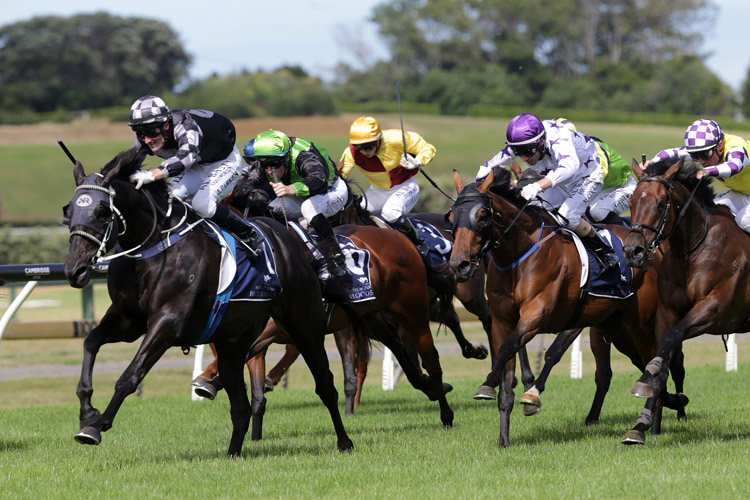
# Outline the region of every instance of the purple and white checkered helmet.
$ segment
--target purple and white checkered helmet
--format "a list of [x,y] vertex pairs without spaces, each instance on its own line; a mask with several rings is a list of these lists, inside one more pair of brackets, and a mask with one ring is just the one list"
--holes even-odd
[[710,149],[715,146],[723,140],[724,134],[721,128],[715,121],[706,119],[700,119],[693,122],[687,129],[685,133],[685,147],[688,152],[696,152]]
[[536,143],[543,139],[545,131],[541,120],[532,114],[526,113],[522,113],[513,118],[508,125],[506,133],[506,144],[512,146],[531,144]]
[[169,108],[161,98],[151,95],[146,95],[136,100],[131,107],[129,125],[131,127],[157,122],[165,122],[171,119],[172,116]]

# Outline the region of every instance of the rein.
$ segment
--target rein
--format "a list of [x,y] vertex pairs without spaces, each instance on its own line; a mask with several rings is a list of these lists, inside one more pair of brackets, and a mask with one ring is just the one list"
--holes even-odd
[[[667,203],[661,220],[657,228],[646,224],[638,223],[634,223],[631,227],[630,233],[635,232],[640,235],[643,240],[647,253],[654,253],[659,246],[671,238],[679,223],[684,217],[702,181],[702,178],[696,183],[684,205],[680,211],[674,223],[672,230],[667,236],[663,237],[662,236],[667,224],[672,203],[674,189],[672,183],[658,177],[644,177],[638,182],[657,182],[665,186],[668,192]],[[704,217],[704,232],[702,236],[695,245],[686,252],[680,255],[683,256],[688,255],[696,250],[705,241],[708,231],[708,219],[705,208],[705,204],[701,202],[701,206]],[[643,228],[653,231],[656,235],[650,244],[646,245],[646,239]]]

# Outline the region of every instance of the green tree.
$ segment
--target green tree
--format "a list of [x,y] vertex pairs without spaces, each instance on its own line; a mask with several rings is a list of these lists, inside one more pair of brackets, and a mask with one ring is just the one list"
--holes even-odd
[[176,33],[166,23],[144,18],[120,18],[102,12],[65,18],[52,16],[35,18],[0,28],[0,93],[3,107],[13,109],[29,109],[40,112],[62,109],[92,109],[130,103],[135,98],[148,92],[161,93],[171,90],[186,75],[190,57],[184,50]]

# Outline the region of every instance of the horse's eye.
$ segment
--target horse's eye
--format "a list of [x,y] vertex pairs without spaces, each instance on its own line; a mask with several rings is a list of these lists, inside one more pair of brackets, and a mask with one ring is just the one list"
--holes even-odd
[[107,223],[111,219],[112,213],[111,209],[104,205],[99,205],[94,211],[94,215],[97,221],[101,223]]
[[657,204],[657,209],[662,211],[666,209],[666,200],[662,200],[659,200]]
[[485,210],[482,210],[477,213],[477,222],[480,227],[485,227],[490,224],[491,224],[491,216],[489,212]]

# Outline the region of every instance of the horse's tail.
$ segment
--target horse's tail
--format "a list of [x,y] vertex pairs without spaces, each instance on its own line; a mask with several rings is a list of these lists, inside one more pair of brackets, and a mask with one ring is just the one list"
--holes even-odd
[[337,303],[336,306],[341,308],[344,312],[355,335],[360,339],[365,338],[365,324],[361,314],[359,313],[354,305],[350,303]]

